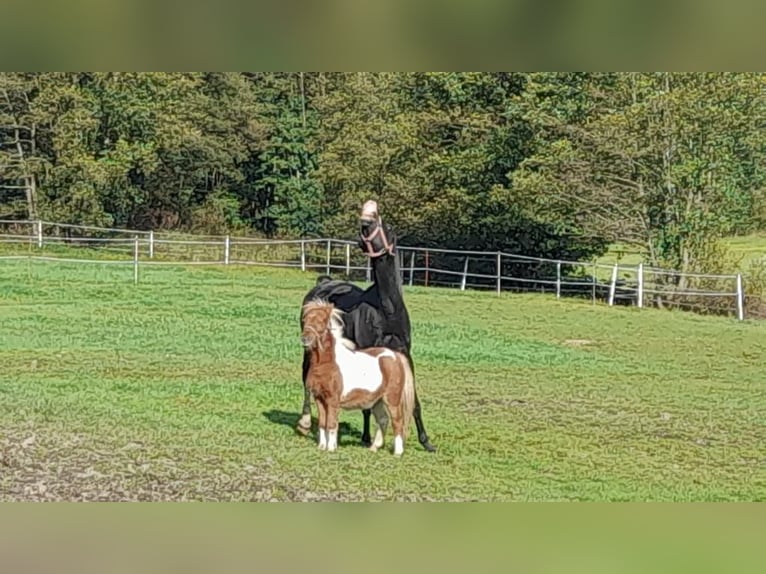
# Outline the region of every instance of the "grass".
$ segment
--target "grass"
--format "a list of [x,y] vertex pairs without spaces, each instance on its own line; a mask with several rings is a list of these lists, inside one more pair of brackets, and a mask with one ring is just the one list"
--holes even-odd
[[747,270],[751,263],[760,262],[766,263],[766,233],[757,233],[743,236],[727,238],[723,243],[735,256],[743,258],[740,265],[742,270]]
[[[722,245],[727,248],[735,259],[740,259],[739,269],[730,269],[731,273],[748,271],[752,263],[761,262],[766,262],[766,233],[762,232],[741,236],[728,237],[722,241]],[[604,255],[597,259],[598,264],[613,265],[617,263],[634,266],[646,260],[637,252],[636,248],[617,243],[612,245]]]
[[407,287],[405,292],[412,319],[417,382],[427,428],[439,452],[429,455],[411,435],[402,460],[391,456],[392,435],[387,435],[386,449],[374,454],[360,447],[361,413],[343,412],[340,450],[332,455],[318,451],[313,440],[294,433],[302,398],[297,318],[302,297],[315,280],[312,274],[271,269],[142,267],[140,284],[132,285],[132,266],[86,265],[5,260],[0,267],[0,500],[490,500],[685,501],[766,500],[766,384],[763,376],[766,324],[647,309],[613,308],[537,295],[526,296]]
[[636,266],[640,263],[645,261],[644,257],[633,247],[615,243],[610,246],[607,252],[596,260],[598,264],[607,265],[612,265],[616,264]]

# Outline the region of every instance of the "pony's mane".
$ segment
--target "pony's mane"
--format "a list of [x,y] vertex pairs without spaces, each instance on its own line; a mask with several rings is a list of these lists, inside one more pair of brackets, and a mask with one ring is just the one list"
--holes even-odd
[[357,348],[353,341],[344,337],[340,336],[339,340],[342,345],[350,350],[355,351]]
[[345,346],[353,350],[355,346],[353,342],[341,336],[344,325],[343,316],[343,311],[327,300],[319,297],[317,297],[306,303],[303,307],[303,315],[305,317],[309,313],[316,311],[324,311],[329,313],[329,321],[331,330],[335,331],[338,337]]
[[310,312],[319,310],[324,309],[330,310],[334,308],[333,304],[327,300],[319,297],[317,297],[304,304],[303,309],[303,316]]

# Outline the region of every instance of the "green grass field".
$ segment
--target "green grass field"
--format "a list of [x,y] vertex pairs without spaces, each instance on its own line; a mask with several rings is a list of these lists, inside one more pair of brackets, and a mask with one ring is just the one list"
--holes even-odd
[[741,266],[744,271],[751,263],[760,262],[766,263],[766,232],[744,236],[727,238],[723,243],[735,256],[742,258]]
[[766,500],[766,385],[763,368],[766,324],[648,309],[616,308],[538,295],[526,296],[406,287],[412,320],[417,383],[427,427],[438,453],[426,453],[411,435],[403,458],[392,457],[390,432],[385,449],[373,454],[360,446],[361,413],[343,412],[340,451],[332,454],[318,451],[313,440],[294,433],[302,398],[298,317],[301,298],[314,281],[314,274],[258,268],[143,267],[139,286],[133,285],[131,266],[88,265],[0,260],[0,500],[518,500],[659,501]]
[[[735,259],[739,260],[739,268],[729,270],[730,273],[747,272],[751,264],[759,262],[766,262],[766,233],[754,233],[749,235],[732,237],[728,237],[722,241],[722,246],[726,248]],[[636,266],[645,259],[637,252],[635,248],[620,244],[613,244],[607,252],[596,260],[599,264],[612,265],[616,263]]]

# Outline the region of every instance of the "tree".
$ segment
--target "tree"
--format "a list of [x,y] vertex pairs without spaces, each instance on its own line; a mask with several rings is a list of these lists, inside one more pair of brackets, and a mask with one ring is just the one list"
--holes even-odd
[[315,100],[316,109],[322,120],[313,146],[318,162],[317,176],[325,191],[327,219],[325,223],[325,232],[346,234],[353,228],[363,201],[374,196],[384,202],[387,217],[404,227],[411,221],[411,206],[418,189],[408,175],[412,167],[413,153],[417,143],[415,128],[410,117],[403,112],[396,91],[396,75],[384,73],[332,74],[325,79],[325,90]]
[[536,133],[535,152],[522,163],[514,178],[518,196],[527,211],[560,221],[577,233],[630,243],[640,248],[653,264],[686,272],[705,269],[710,263],[710,250],[716,239],[735,230],[748,215],[753,192],[764,184],[764,87],[761,77],[749,74],[654,74],[582,75],[575,80],[557,75],[532,75],[529,88],[520,101]]
[[6,205],[7,215],[15,215],[32,219],[37,218],[37,179],[35,175],[36,152],[35,147],[35,126],[28,116],[29,110],[28,86],[31,74],[7,73],[0,75],[0,204]]
[[318,119],[306,86],[314,78],[304,73],[274,74],[252,74],[253,87],[258,91],[260,100],[264,105],[267,128],[266,142],[254,165],[252,193],[256,198],[257,207],[252,213],[255,224],[262,231],[270,234],[277,233],[301,236],[316,234],[322,229],[324,190],[316,175],[317,159],[309,144],[317,129]]
[[551,256],[582,257],[604,248],[602,242],[559,234],[547,221],[533,218],[520,210],[512,190],[512,176],[517,166],[530,153],[531,126],[512,101],[523,92],[526,80],[523,74],[445,73],[381,74],[364,73],[332,76],[332,88],[315,102],[322,119],[318,140],[319,175],[331,204],[327,224],[329,233],[341,233],[352,228],[361,202],[373,196],[381,202],[387,217],[400,231],[405,242],[455,248],[498,249]]
[[588,258],[601,252],[610,240],[638,245],[654,264],[688,270],[705,268],[715,237],[749,230],[766,219],[764,205],[764,76],[749,74],[306,73],[70,73],[0,74],[0,197],[5,213],[18,217],[40,217],[74,223],[222,232],[245,227],[264,233],[302,236],[321,233],[350,235],[363,200],[376,197],[404,243],[520,252],[554,258]]
[[[44,217],[68,222],[139,227],[195,227],[222,231],[240,225],[241,206],[251,174],[246,168],[260,152],[266,132],[261,122],[262,108],[248,81],[240,74],[90,73],[2,75],[0,85],[11,96],[1,119],[31,126],[32,136],[26,163],[37,188],[39,212]],[[0,175],[9,181],[21,175],[5,167]]]

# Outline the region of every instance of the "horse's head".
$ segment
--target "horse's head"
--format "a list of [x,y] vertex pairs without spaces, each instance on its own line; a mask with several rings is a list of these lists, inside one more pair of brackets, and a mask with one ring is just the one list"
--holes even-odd
[[341,318],[341,311],[332,304],[321,299],[315,299],[304,305],[302,317],[303,328],[301,336],[301,342],[305,348],[310,349],[319,348],[320,351],[324,351],[326,338],[331,334],[337,337],[342,336],[343,324]]
[[378,206],[377,202],[373,200],[369,200],[363,206],[360,217],[360,235],[359,246],[366,255],[372,258],[376,258],[388,254],[393,255],[396,248],[396,238],[395,234],[382,220],[378,211]]

